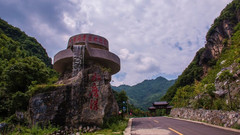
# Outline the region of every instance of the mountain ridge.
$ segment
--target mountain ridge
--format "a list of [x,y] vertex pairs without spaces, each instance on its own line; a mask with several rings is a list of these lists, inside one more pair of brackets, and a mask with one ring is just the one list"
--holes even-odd
[[112,89],[118,92],[122,90],[125,90],[130,100],[130,104],[131,103],[137,107],[142,108],[140,109],[146,110],[150,105],[151,107],[151,103],[155,101],[159,101],[161,97],[162,96],[164,95],[166,91],[175,81],[176,80],[168,80],[165,78],[160,76],[155,79],[147,80],[142,81],[142,82],[132,86],[126,85],[124,84],[117,87],[116,86],[112,86]]

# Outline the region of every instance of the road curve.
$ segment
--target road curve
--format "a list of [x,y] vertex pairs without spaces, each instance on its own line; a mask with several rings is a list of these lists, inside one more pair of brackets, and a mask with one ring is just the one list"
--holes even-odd
[[193,122],[179,120],[170,118],[162,117],[147,117],[143,118],[134,118],[132,121],[131,135],[240,135],[240,133],[226,130],[209,126],[197,123],[193,123]]

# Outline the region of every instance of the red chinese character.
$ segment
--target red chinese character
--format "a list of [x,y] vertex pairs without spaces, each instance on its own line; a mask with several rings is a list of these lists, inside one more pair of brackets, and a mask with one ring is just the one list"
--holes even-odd
[[94,92],[98,91],[96,84],[97,83],[93,83],[92,90],[92,92]]
[[95,98],[99,98],[97,97],[99,96],[97,91],[96,92],[95,91],[93,95]]
[[101,80],[101,76],[96,74],[95,72],[94,74],[91,78],[91,82],[92,80],[93,82],[97,80]]
[[90,102],[90,109],[92,109],[93,101],[93,99],[91,99]]
[[101,79],[101,76],[99,75],[98,74],[97,78],[100,82]]
[[96,43],[97,41],[97,37],[95,35],[94,40]]
[[73,38],[70,38],[69,40],[69,44],[72,44],[73,42]]
[[90,102],[90,109],[93,110],[98,110],[98,99],[95,100],[91,99]]
[[103,39],[101,38],[99,38],[99,43],[102,44],[103,43]]
[[87,40],[86,39],[86,35],[83,35],[83,41]]
[[94,102],[93,100],[93,106],[94,104],[93,109],[94,110],[98,110],[98,100],[97,98]]
[[88,37],[88,41],[92,41],[92,36],[90,34]]
[[95,72],[91,79],[92,81],[96,81],[96,74]]
[[77,42],[80,42],[81,40],[81,36],[80,34],[77,38]]
[[76,40],[76,36],[74,36],[73,38],[73,42],[74,44]]

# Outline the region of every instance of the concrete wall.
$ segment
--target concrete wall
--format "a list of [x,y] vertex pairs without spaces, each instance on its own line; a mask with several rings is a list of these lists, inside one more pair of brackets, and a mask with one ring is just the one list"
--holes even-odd
[[198,121],[206,122],[211,124],[218,125],[226,127],[231,127],[236,124],[239,124],[240,126],[240,112],[238,111],[230,111],[212,110],[196,109],[186,108],[175,108],[171,110],[170,116],[177,118],[181,118],[193,120]]

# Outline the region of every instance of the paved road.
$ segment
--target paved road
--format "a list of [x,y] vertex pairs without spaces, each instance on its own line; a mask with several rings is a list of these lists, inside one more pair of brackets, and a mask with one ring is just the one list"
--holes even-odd
[[229,131],[222,129],[216,128],[209,126],[197,123],[190,122],[186,121],[173,119],[164,117],[148,117],[144,118],[134,118],[132,122],[132,124],[131,135],[240,135],[240,133]]

